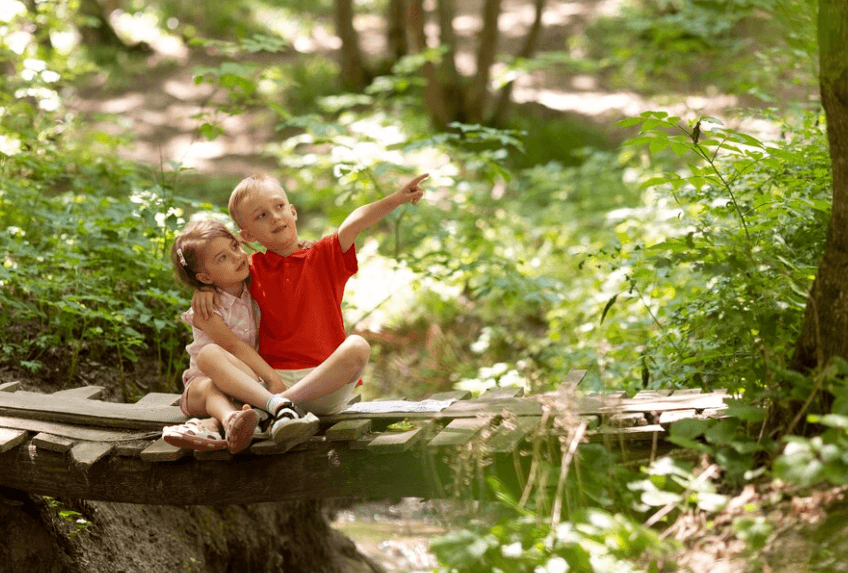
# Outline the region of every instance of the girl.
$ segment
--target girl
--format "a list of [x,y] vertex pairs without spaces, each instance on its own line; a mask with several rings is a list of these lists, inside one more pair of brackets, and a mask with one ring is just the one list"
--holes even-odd
[[[304,414],[287,399],[268,391],[266,381],[272,381],[276,387],[280,375],[264,361],[256,351],[259,311],[248,291],[249,260],[238,238],[220,222],[210,219],[191,221],[172,245],[171,257],[178,279],[194,289],[214,287],[223,303],[208,319],[188,309],[181,318],[192,327],[194,339],[186,348],[190,356],[190,367],[183,373],[184,391],[180,400],[181,411],[190,419],[182,425],[164,427],[163,437],[169,444],[193,449],[208,450],[227,448],[235,454],[249,446],[260,417],[252,405],[274,413],[274,418],[293,421],[280,436],[271,434],[274,439],[307,438],[317,431],[318,421],[314,415]],[[245,403],[241,409],[235,406],[233,398]],[[202,421],[196,416],[212,416]],[[219,434],[222,426],[225,438]]]

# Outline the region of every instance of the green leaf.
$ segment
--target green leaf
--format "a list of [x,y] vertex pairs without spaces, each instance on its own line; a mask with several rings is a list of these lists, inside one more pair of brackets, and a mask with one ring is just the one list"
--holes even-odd
[[615,294],[612,298],[608,300],[603,310],[600,321],[600,324],[603,324],[605,318],[608,312],[615,302],[617,300],[618,294]]
[[650,152],[653,154],[657,153],[667,148],[670,144],[669,140],[662,138],[655,138],[651,140],[649,146]]
[[638,117],[630,117],[632,118],[627,118],[617,121],[615,125],[619,127],[623,127],[624,128],[629,127],[640,124],[644,121],[644,118]]

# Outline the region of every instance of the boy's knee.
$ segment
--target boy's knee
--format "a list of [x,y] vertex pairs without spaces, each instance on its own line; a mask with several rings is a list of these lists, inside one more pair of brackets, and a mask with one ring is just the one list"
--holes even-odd
[[352,356],[364,361],[367,362],[370,356],[370,344],[362,337],[358,335],[352,335],[347,338],[346,343]]

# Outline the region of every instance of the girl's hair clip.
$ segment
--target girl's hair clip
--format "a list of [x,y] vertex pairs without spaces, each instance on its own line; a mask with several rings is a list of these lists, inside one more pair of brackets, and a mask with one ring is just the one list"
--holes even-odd
[[187,263],[182,250],[181,248],[177,248],[176,251],[180,264],[184,267],[187,267]]

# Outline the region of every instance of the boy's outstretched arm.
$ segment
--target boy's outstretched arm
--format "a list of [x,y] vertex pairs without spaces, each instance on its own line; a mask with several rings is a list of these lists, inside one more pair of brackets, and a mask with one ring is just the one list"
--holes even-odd
[[359,233],[377,223],[399,206],[406,203],[416,204],[423,195],[423,189],[418,185],[421,181],[427,178],[430,174],[424,174],[416,177],[406,184],[401,190],[378,201],[355,209],[344,221],[339,228],[338,235],[342,252],[346,252],[354,243]]

